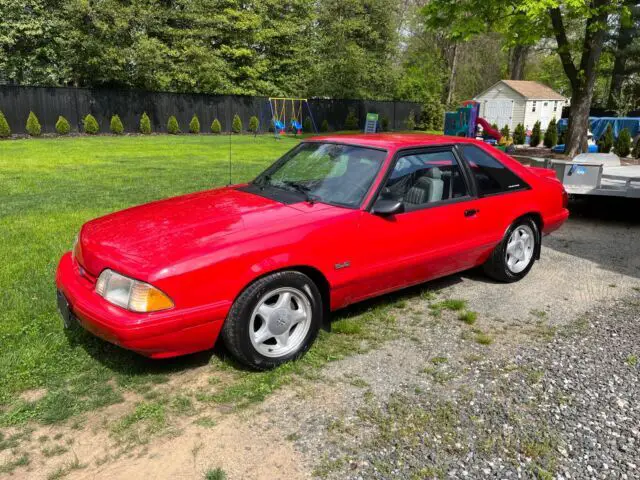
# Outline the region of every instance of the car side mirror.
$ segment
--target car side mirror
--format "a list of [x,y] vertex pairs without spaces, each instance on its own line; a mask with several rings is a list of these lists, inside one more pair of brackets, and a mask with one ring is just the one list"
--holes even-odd
[[381,216],[389,216],[402,213],[406,210],[403,202],[398,200],[379,198],[374,204],[372,209],[372,213]]

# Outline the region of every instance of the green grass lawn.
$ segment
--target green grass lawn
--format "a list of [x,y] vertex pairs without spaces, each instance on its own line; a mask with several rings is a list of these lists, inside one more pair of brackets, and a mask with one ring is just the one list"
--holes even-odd
[[[69,249],[81,225],[92,218],[123,208],[149,201],[226,184],[228,180],[229,136],[191,136],[109,137],[93,137],[26,140],[0,142],[0,306],[0,424],[20,422],[30,416],[47,421],[37,406],[16,409],[16,394],[26,389],[46,388],[49,393],[40,403],[54,402],[62,415],[67,411],[79,411],[109,400],[117,392],[103,382],[118,373],[120,383],[134,381],[149,364],[107,344],[89,339],[69,339],[62,330],[55,303],[54,273],[60,256]],[[297,143],[297,139],[287,138],[276,141],[272,136],[235,136],[231,138],[233,183],[248,180]],[[101,392],[89,395],[89,390],[101,383]]]
[[[322,332],[316,344],[301,361],[288,364],[269,372],[250,372],[210,352],[164,361],[153,361],[104,342],[83,331],[64,332],[56,307],[54,276],[59,257],[69,249],[81,225],[92,218],[136,204],[223,185],[228,182],[229,136],[207,136],[92,137],[0,141],[0,334],[0,427],[23,425],[31,421],[47,424],[63,422],[79,414],[122,401],[124,392],[133,391],[143,396],[144,402],[136,404],[132,412],[114,423],[113,433],[119,437],[141,422],[151,422],[152,431],[165,423],[165,414],[202,409],[211,402],[243,406],[262,399],[273,390],[292,381],[296,375],[315,375],[313,370],[327,362],[370,349],[399,333],[393,312],[404,304],[389,296],[340,314],[333,323],[333,333]],[[249,180],[299,141],[293,138],[275,139],[271,136],[232,136],[232,183]],[[211,389],[186,396],[180,392],[159,395],[157,389],[175,373],[208,363]],[[220,385],[221,371],[227,380]]]

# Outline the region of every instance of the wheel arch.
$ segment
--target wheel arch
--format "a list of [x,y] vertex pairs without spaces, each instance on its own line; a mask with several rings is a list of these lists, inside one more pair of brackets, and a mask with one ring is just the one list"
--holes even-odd
[[322,300],[323,312],[323,318],[322,329],[330,331],[330,317],[331,288],[330,284],[324,273],[317,268],[309,265],[287,265],[272,270],[260,272],[261,274],[251,279],[238,293],[234,301],[251,285],[260,279],[276,273],[287,271],[294,271],[304,274],[312,280],[320,292]]
[[538,238],[536,244],[536,251],[534,252],[534,256],[535,260],[540,260],[541,250],[543,222],[542,216],[539,212],[535,211],[530,211],[516,218],[512,223],[512,225],[517,222],[521,220],[527,219],[531,219],[536,225],[538,232]]

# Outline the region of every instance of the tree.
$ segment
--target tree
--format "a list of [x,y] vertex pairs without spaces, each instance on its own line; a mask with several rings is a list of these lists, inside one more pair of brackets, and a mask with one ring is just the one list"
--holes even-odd
[[110,132],[116,135],[122,135],[124,132],[124,127],[122,122],[119,116],[116,114],[117,115],[113,115],[110,121]]
[[609,153],[613,147],[614,141],[613,129],[611,123],[609,123],[606,128],[605,131],[598,141],[597,143],[599,152],[604,153]]
[[0,111],[0,138],[6,138],[10,137],[11,133],[11,130],[7,120],[6,119],[2,111]]
[[545,147],[549,148],[553,148],[558,142],[557,121],[553,118],[549,123],[544,135],[544,143]]
[[513,140],[514,144],[519,145],[523,145],[525,142],[525,136],[526,138],[524,126],[520,123],[515,127],[513,135]]
[[177,118],[173,115],[171,115],[168,120],[167,125],[167,131],[169,134],[176,135],[180,133],[181,132]]
[[60,135],[68,135],[70,132],[71,127],[67,119],[63,116],[59,116],[57,121],[55,125],[56,132]]
[[232,132],[238,134],[242,133],[243,129],[243,124],[241,119],[239,115],[235,113],[232,123]]
[[640,7],[635,0],[623,0],[623,4],[625,8],[621,9],[617,15],[617,21],[616,30],[612,37],[612,46],[614,58],[614,62],[611,71],[611,76],[607,106],[611,109],[616,109],[623,96],[623,86],[633,73],[640,71],[640,67],[637,63],[630,65],[630,61],[637,58],[638,50],[637,39],[640,38]]
[[250,117],[248,128],[249,132],[256,134],[257,134],[259,127],[259,121],[257,117],[255,116],[251,116],[253,117]]
[[632,156],[637,159],[639,159],[640,157],[640,140],[636,140],[632,153]]
[[27,119],[26,126],[26,130],[30,136],[39,136],[41,133],[41,126],[37,117],[32,110]]
[[619,157],[624,158],[630,154],[631,150],[631,138],[629,130],[627,128],[623,128],[620,132],[618,137],[615,143],[615,152]]
[[532,147],[536,147],[540,144],[541,140],[541,126],[540,121],[536,121],[533,127],[530,139],[530,146]]
[[[587,0],[583,1],[561,0],[515,2],[511,0],[464,0],[453,2],[446,0],[431,0],[425,9],[425,14],[433,24],[447,27],[452,38],[465,39],[487,30],[498,31],[510,41],[522,45],[530,44],[550,32],[556,40],[555,50],[559,56],[565,74],[571,86],[571,101],[567,135],[566,151],[571,157],[586,146],[589,110],[593,96],[595,82],[608,24],[609,15],[619,9],[621,0]],[[577,65],[572,55],[572,38],[576,38],[580,45]],[[571,31],[578,34],[570,36],[567,29],[567,21],[571,21]]]
[[219,120],[216,118],[215,118],[212,123],[211,128],[211,132],[215,134],[220,134],[222,130],[221,124]]
[[83,125],[84,133],[91,135],[96,135],[99,131],[99,125],[97,121],[93,115],[87,114],[83,120]]
[[345,119],[344,125],[344,129],[347,130],[358,130],[359,126],[359,122],[357,117],[353,108],[349,108],[347,116]]
[[193,134],[199,134],[200,132],[200,123],[198,118],[196,114],[194,114],[189,124],[189,132]]
[[147,135],[151,134],[152,130],[151,123],[151,121],[149,117],[145,111],[141,116],[140,120],[139,129],[141,134]]

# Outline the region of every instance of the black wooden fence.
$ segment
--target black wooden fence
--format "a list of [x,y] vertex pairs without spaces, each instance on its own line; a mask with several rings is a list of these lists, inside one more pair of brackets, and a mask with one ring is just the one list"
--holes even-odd
[[[36,113],[45,133],[54,132],[58,116],[63,115],[77,131],[81,131],[82,119],[90,112],[98,121],[102,132],[108,132],[110,117],[115,114],[119,115],[127,132],[138,132],[140,115],[145,112],[151,117],[153,132],[166,132],[168,116],[175,115],[183,131],[187,131],[189,122],[194,114],[198,115],[203,133],[207,132],[214,118],[218,118],[225,132],[230,130],[233,116],[238,113],[246,129],[250,117],[255,115],[259,118],[262,132],[269,127],[271,118],[268,97],[173,93],[126,90],[9,86],[0,86],[0,109],[8,120],[13,133],[25,133],[26,120],[30,111]],[[367,112],[377,113],[388,120],[390,129],[398,130],[406,128],[405,123],[412,111],[417,116],[421,110],[419,104],[411,102],[321,99],[309,99],[309,104],[317,128],[326,119],[332,131],[344,129],[344,123],[350,109],[354,110],[362,130]]]

